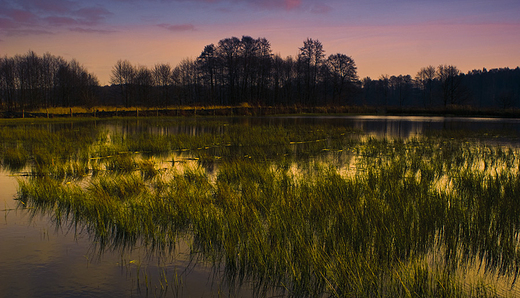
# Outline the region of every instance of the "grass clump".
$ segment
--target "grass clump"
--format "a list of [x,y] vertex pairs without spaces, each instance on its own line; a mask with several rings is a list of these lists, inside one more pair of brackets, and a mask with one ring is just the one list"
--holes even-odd
[[[408,140],[396,139],[354,138],[346,128],[326,130],[319,127],[304,127],[300,133],[295,127],[285,128],[280,126],[243,129],[237,126],[226,126],[220,135],[169,135],[160,137],[171,150],[183,146],[192,150],[187,152],[201,157],[199,164],[176,160],[173,167],[159,169],[157,159],[135,154],[121,153],[90,160],[89,164],[98,173],[79,183],[65,179],[69,174],[60,174],[65,167],[49,167],[47,175],[36,175],[20,182],[19,197],[24,206],[34,207],[34,212],[50,212],[63,223],[65,219],[74,225],[86,225],[98,242],[107,247],[129,247],[140,243],[158,249],[170,249],[182,235],[190,239],[191,250],[224,271],[224,277],[238,285],[252,281],[259,296],[274,288],[283,287],[282,294],[293,297],[496,297],[499,290],[484,277],[490,273],[495,281],[518,276],[520,260],[519,240],[520,184],[518,150],[439,136],[416,137]],[[141,150],[131,137],[117,137],[113,148]],[[99,148],[87,150],[90,156],[102,156]],[[468,277],[476,272],[476,279]]]

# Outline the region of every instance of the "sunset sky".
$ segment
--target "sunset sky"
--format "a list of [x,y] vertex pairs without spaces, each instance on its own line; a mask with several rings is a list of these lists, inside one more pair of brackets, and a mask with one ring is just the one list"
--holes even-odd
[[514,68],[520,65],[520,0],[358,0],[168,0],[0,0],[0,56],[12,56],[32,50],[41,56],[45,51],[69,60],[74,58],[98,77],[101,85],[108,84],[111,68],[118,59],[127,59],[134,64],[152,67],[157,63],[169,63],[174,67],[184,58],[196,58],[205,46],[227,37],[248,35],[255,38],[264,37],[269,41],[275,54],[296,56],[305,39],[312,38],[321,41],[327,54],[343,53],[352,57],[357,64],[359,77],[377,78],[382,74],[394,75],[407,74],[414,76],[420,68],[428,65],[453,64],[464,72],[474,69],[507,67]]

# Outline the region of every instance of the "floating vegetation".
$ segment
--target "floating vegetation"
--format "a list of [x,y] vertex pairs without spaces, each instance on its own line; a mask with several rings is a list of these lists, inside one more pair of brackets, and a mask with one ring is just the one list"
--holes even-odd
[[[103,248],[122,249],[145,244],[150,250],[167,251],[174,248],[179,239],[189,239],[190,251],[213,265],[230,284],[253,283],[256,294],[260,296],[275,289],[283,295],[293,297],[479,297],[512,296],[520,269],[520,200],[519,152],[516,148],[487,145],[478,141],[430,135],[406,140],[361,137],[349,128],[260,126],[246,128],[228,124],[219,134],[201,134],[157,135],[158,142],[169,149],[164,151],[150,149],[155,135],[104,137],[102,130],[78,151],[71,150],[68,158],[39,159],[31,167],[47,165],[46,169],[20,180],[18,199],[30,212],[51,214],[57,224],[85,227]],[[188,157],[170,155],[161,160],[162,153],[174,154],[183,147]],[[146,148],[160,154],[155,157],[140,153]],[[121,149],[109,152],[100,145],[101,139],[107,147]]]

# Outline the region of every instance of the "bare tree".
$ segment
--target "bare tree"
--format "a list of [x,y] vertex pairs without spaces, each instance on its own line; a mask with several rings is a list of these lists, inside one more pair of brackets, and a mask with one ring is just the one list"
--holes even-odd
[[432,106],[433,102],[433,92],[434,80],[436,76],[436,72],[435,67],[430,65],[431,66],[424,67],[420,69],[415,78],[416,83],[418,88],[423,91],[423,101],[425,106]]
[[239,71],[239,60],[241,45],[241,43],[239,39],[235,37],[220,40],[218,44],[217,50],[221,60],[222,72],[222,85],[226,85],[226,90],[227,96],[223,97],[229,100],[226,102],[221,102],[224,104],[237,104],[239,99],[238,97],[239,77],[238,79]]
[[135,74],[135,69],[128,60],[118,60],[113,67],[112,72],[110,78],[110,82],[111,84],[120,86],[121,95],[123,100],[126,107],[129,107],[130,103],[130,93],[131,85],[133,81]]
[[384,98],[380,99],[380,105],[382,105],[386,107],[388,104],[388,99],[390,84],[390,79],[389,75],[385,74],[386,75],[382,75],[379,77],[378,86],[378,90],[381,95]]
[[397,97],[398,103],[399,103],[399,107],[402,108],[404,102],[407,98],[409,94],[411,88],[412,80],[410,76],[411,75],[402,76],[404,75],[401,75],[397,76],[391,76],[389,80],[390,87],[394,93],[395,97]]
[[137,102],[142,105],[150,105],[149,101],[151,92],[151,89],[153,85],[153,78],[152,73],[147,67],[143,66],[138,66],[135,72],[134,80],[133,84],[136,88],[137,98]]
[[441,84],[442,92],[442,97],[445,108],[450,104],[456,104],[460,103],[461,98],[458,97],[461,86],[461,81],[459,77],[460,72],[456,66],[450,65],[439,65],[437,68],[437,78]]
[[[309,38],[304,43],[303,47],[299,48],[300,52],[298,56],[298,60],[300,67],[299,72],[300,76],[303,80],[304,90],[305,103],[309,104],[316,104],[316,95],[315,93],[318,82],[319,72],[324,61],[325,54],[322,43],[318,40],[314,40]],[[311,97],[313,102],[311,103]]]
[[179,86],[181,91],[180,102],[181,105],[187,104],[191,104],[197,101],[197,86],[198,82],[197,75],[197,64],[192,59],[186,58],[181,61],[177,67],[173,70],[173,76],[175,83]]
[[339,104],[343,98],[343,94],[347,91],[351,91],[355,84],[359,81],[357,73],[357,68],[353,59],[347,55],[338,53],[338,54],[331,55],[327,58],[326,63],[327,70],[331,77],[333,85],[333,101],[335,104]]
[[164,105],[168,103],[170,96],[170,90],[173,83],[172,76],[172,70],[169,64],[156,64],[152,71],[154,86],[159,89],[160,95],[156,97],[156,101],[155,106]]
[[[273,66],[273,56],[270,42],[264,38],[258,38],[256,41],[257,45],[257,49],[255,55],[255,63],[256,80],[255,84],[257,92],[256,97],[258,102],[265,103],[267,98],[271,98],[272,97],[265,94],[271,82],[271,70]],[[270,104],[272,103],[272,98],[266,101]]]
[[201,79],[201,83],[205,86],[209,86],[208,99],[209,103],[215,103],[216,78],[218,70],[219,61],[219,57],[217,55],[217,50],[213,43],[206,46],[200,55],[197,59],[198,67],[200,73]]
[[0,90],[1,102],[2,106],[7,108],[8,112],[16,107],[16,102],[15,104],[16,96],[16,92],[18,88],[16,72],[16,64],[14,58],[8,58],[7,56],[4,58],[0,58]]

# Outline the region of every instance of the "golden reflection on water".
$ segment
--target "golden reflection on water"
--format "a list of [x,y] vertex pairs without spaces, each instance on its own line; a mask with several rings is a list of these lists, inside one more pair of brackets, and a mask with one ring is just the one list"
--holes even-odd
[[[393,166],[396,149],[388,150],[382,153],[370,147],[373,136],[361,136],[356,147],[334,148],[329,140],[319,139],[312,141],[292,142],[289,146],[293,156],[304,155],[306,159],[288,158],[285,165],[289,178],[295,181],[295,185],[314,175],[314,169],[333,169],[344,179],[367,179],[368,172],[380,167],[384,168]],[[165,181],[174,176],[195,173],[205,177],[211,185],[216,185],[222,156],[215,154],[215,156],[208,146],[197,148],[197,152],[204,151],[207,155],[200,155],[190,151],[179,151],[163,156],[150,157],[138,152],[124,152],[129,155],[135,165],[147,159],[158,171],[157,178]],[[509,173],[511,169],[519,169],[519,150],[501,146],[482,145],[474,146],[470,143],[466,143],[464,148],[465,152],[462,156],[463,161],[453,160],[453,163],[469,172],[481,175],[487,179]],[[487,286],[494,286],[506,296],[516,296],[518,289],[515,283],[511,288],[513,276],[501,275],[486,267],[485,256],[479,256],[467,263],[459,262],[455,274],[469,287],[481,282]],[[194,255],[190,251],[189,239],[180,241],[174,260],[166,258],[159,259],[160,267],[170,268],[171,263],[180,264],[179,267],[191,262]],[[432,189],[440,193],[450,194],[456,189],[455,184],[459,178],[448,169],[432,180]],[[439,268],[445,265],[446,254],[444,245],[437,239],[438,243],[423,258],[431,268]],[[415,137],[411,134],[403,140],[397,141],[391,136],[397,132],[390,126],[388,131],[382,136],[387,142],[383,146],[407,146],[407,153],[421,149],[420,145],[412,145]],[[122,256],[118,266],[129,268],[131,272],[139,272],[146,262],[140,252],[137,256]],[[418,183],[427,173],[413,170],[413,161],[404,158],[402,162],[407,169],[402,175]],[[89,184],[90,175],[67,182],[86,188]],[[273,171],[279,169],[281,162],[267,159],[263,161]],[[235,151],[240,153],[237,160],[245,160],[252,158],[239,148]],[[98,164],[100,172],[107,173],[111,171],[104,163]],[[91,159],[91,165],[96,164],[96,160],[113,158],[113,156],[105,156]],[[110,136],[97,146],[110,145],[113,140]],[[427,164],[436,162],[425,155],[420,161]],[[137,251],[147,254],[146,247],[136,247]],[[51,257],[46,256],[40,262],[52,262]],[[210,267],[204,267],[204,262],[199,262],[203,272]],[[460,253],[466,248],[459,246],[456,253]],[[442,167],[449,167],[446,159]],[[364,157],[374,154],[369,161]],[[133,172],[143,170],[136,166]],[[132,279],[141,278],[138,273]],[[20,254],[12,258],[22,258]],[[449,200],[447,208],[451,208]],[[313,147],[314,143],[321,145]],[[44,244],[41,249],[47,249]],[[196,130],[189,133],[196,134]],[[465,258],[461,255],[456,257]]]

